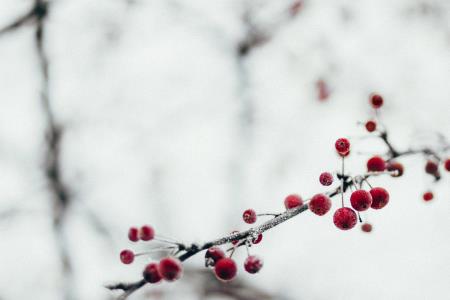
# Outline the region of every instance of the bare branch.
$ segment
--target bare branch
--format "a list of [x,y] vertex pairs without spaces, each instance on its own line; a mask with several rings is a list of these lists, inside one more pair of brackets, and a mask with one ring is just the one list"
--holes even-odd
[[[269,230],[308,210],[308,204],[307,204],[288,210],[269,220],[259,225],[244,231],[228,235],[205,243],[201,246],[194,244],[179,252],[182,254],[177,258],[181,261],[184,261],[197,254],[213,246],[218,246],[230,243],[234,241],[240,241],[237,247],[245,245],[247,240],[256,238],[259,234]],[[111,290],[121,290],[125,292],[117,299],[125,299],[134,292],[141,288],[146,283],[143,279],[136,282],[127,284],[121,283],[105,286]],[[338,174],[338,178],[343,178],[343,192],[347,191],[348,188],[354,184],[358,184],[370,177],[386,174],[391,174],[388,172],[372,172],[351,178],[351,176]],[[326,193],[330,198],[341,194],[342,187],[340,186]]]

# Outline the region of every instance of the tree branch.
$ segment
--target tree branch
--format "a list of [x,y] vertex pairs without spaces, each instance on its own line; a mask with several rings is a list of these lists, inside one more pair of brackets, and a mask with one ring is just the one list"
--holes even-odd
[[[438,153],[438,152],[428,147],[421,148],[417,149],[409,149],[404,151],[400,151],[396,149],[388,138],[388,134],[386,130],[380,132],[379,136],[388,148],[388,157],[389,155],[388,161],[392,160],[399,157],[404,156],[418,154],[422,154],[434,157],[438,162],[442,160],[442,157]],[[450,145],[445,139],[442,141],[443,145],[441,151],[446,151],[450,149]]]
[[[193,244],[180,252],[178,258],[180,261],[184,261],[197,254],[213,246],[218,246],[230,243],[234,241],[239,241],[237,247],[245,245],[246,241],[256,238],[259,234],[269,230],[308,210],[309,207],[307,202],[311,199],[308,199],[304,205],[288,210],[269,220],[259,225],[244,231],[232,234],[207,242],[202,245]],[[133,283],[122,283],[107,285],[106,288],[113,290],[122,290],[123,294],[118,299],[123,300],[146,284],[145,280],[140,280]],[[355,184],[360,184],[370,177],[386,174],[390,172],[371,172],[360,176],[353,177],[346,175],[342,175],[338,174],[338,178],[343,178],[344,182],[343,187],[343,192],[347,191],[349,187]],[[330,197],[340,195],[342,187],[340,186],[326,193]]]

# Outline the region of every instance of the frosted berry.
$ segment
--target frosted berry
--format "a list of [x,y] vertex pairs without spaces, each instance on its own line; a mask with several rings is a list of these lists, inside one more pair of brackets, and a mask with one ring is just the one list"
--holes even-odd
[[429,191],[427,193],[426,191],[423,195],[423,200],[429,202],[427,201],[431,201],[434,197],[433,193]]
[[370,120],[365,123],[365,127],[368,132],[372,132],[376,130],[377,126],[376,122],[371,120]]
[[162,279],[162,277],[159,271],[159,267],[157,263],[149,263],[145,268],[143,272],[143,276],[146,282],[151,283],[157,283],[161,281]]
[[218,261],[215,266],[214,271],[217,278],[222,281],[229,281],[233,279],[236,275],[237,271],[237,267],[235,261],[230,258],[223,258]]
[[377,172],[381,172],[385,170],[386,168],[386,163],[384,159],[378,156],[374,156],[367,161],[367,167],[368,171]]
[[350,143],[348,139],[344,138],[339,138],[335,143],[335,147],[337,152],[342,156],[346,156],[349,153],[350,149]]
[[301,197],[300,196],[295,194],[290,194],[292,195],[289,195],[285,198],[284,203],[286,209],[291,209],[303,205],[303,201]]
[[389,194],[384,188],[380,187],[375,187],[370,190],[370,193],[372,197],[372,202],[371,207],[374,209],[380,209],[387,205],[389,201]]
[[145,225],[141,227],[139,231],[139,238],[144,241],[149,241],[154,239],[155,233],[155,232],[152,226],[148,225]]
[[131,227],[128,232],[128,239],[133,242],[135,242],[139,241],[139,230],[135,227]]
[[[235,240],[231,242],[233,246],[234,245],[235,245],[239,243],[239,240]],[[238,231],[234,230],[236,231],[232,231],[230,234],[232,235],[240,232]]]
[[126,250],[121,251],[120,254],[120,259],[123,264],[131,264],[134,260],[135,256],[133,252],[130,250],[124,249]]
[[357,221],[357,216],[355,212],[355,211],[350,208],[346,207],[342,207],[335,211],[333,218],[333,221],[336,226],[337,227],[342,230],[348,230],[352,228],[356,225]]
[[398,172],[395,174],[391,174],[392,177],[398,177],[402,176],[404,172],[404,168],[402,164],[398,162],[394,161],[391,161],[387,163],[387,170],[390,171],[394,171]]
[[320,176],[319,179],[320,183],[325,186],[330,186],[333,182],[333,175],[331,173],[327,172],[323,172]]
[[218,247],[212,247],[208,249],[205,254],[205,262],[206,266],[213,266],[217,263],[216,262],[225,257],[225,254],[223,250]]
[[258,234],[258,236],[252,240],[253,245],[254,244],[257,244],[261,242],[263,237],[262,233]]
[[256,212],[252,209],[246,209],[243,214],[243,218],[244,222],[249,223],[247,224],[252,224],[256,222],[257,218]]
[[444,165],[445,169],[450,172],[450,158],[449,158],[445,160]]
[[244,262],[244,268],[248,273],[253,274],[254,274],[260,271],[260,270],[263,266],[263,261],[257,256],[248,256]]
[[364,211],[371,207],[372,201],[372,197],[370,193],[364,190],[357,190],[352,193],[350,198],[351,206],[357,211]]
[[372,230],[372,225],[369,223],[365,223],[361,225],[361,229],[363,232],[370,233]]
[[426,173],[433,175],[435,175],[438,171],[438,164],[435,162],[431,160],[428,160],[426,164],[425,169]]
[[381,96],[377,94],[372,94],[370,97],[370,104],[376,109],[380,108],[383,104],[384,100],[383,100],[382,96]]
[[309,209],[315,214],[321,216],[325,214],[330,210],[331,206],[331,201],[329,197],[323,194],[318,194],[314,195],[309,203]]
[[165,280],[170,281],[174,281],[181,277],[182,273],[182,267],[181,263],[178,259],[171,257],[167,257],[162,259],[159,263],[159,267],[158,268],[161,275]]

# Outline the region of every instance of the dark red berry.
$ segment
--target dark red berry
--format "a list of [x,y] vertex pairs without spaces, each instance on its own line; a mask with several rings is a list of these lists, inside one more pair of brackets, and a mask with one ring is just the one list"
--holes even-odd
[[368,171],[377,172],[381,172],[385,170],[386,168],[386,163],[384,159],[378,156],[374,156],[367,161],[367,167]]
[[158,268],[161,275],[165,280],[170,281],[174,281],[181,277],[182,273],[182,267],[181,263],[178,259],[171,257],[167,257],[162,259],[159,263],[159,267]]
[[428,160],[426,164],[425,169],[426,173],[433,175],[435,175],[438,171],[438,164],[435,162],[431,160]]
[[126,250],[121,251],[120,254],[120,259],[122,263],[127,264],[131,264],[134,260],[135,256],[134,253],[130,250],[124,249]]
[[212,247],[208,249],[205,254],[205,262],[206,266],[214,266],[218,260],[219,260],[225,257],[225,254],[223,250],[218,247]]
[[402,176],[404,172],[404,168],[402,164],[398,162],[394,161],[389,161],[387,165],[387,170],[390,171],[394,171],[398,172],[395,174],[391,174],[392,177],[398,177]]
[[380,187],[375,187],[370,190],[370,193],[372,197],[372,203],[371,207],[374,209],[380,209],[387,205],[389,201],[389,194],[384,188]]
[[335,143],[335,148],[339,155],[344,156],[348,155],[348,154],[350,150],[350,143],[348,139],[344,138],[339,138]]
[[[231,242],[233,246],[234,245],[235,245],[239,243],[239,240],[235,240]],[[240,232],[238,231],[234,230],[236,231],[232,231],[231,233],[232,235]]]
[[258,234],[258,236],[252,240],[253,245],[254,244],[256,244],[260,243],[263,237],[262,233]]
[[369,223],[365,223],[361,225],[361,229],[363,232],[370,233],[372,230],[372,225]]
[[318,98],[320,101],[324,101],[329,97],[330,93],[330,91],[325,81],[321,79],[317,81],[316,85],[318,94]]
[[284,203],[286,209],[291,209],[303,205],[303,201],[301,197],[300,196],[295,194],[290,194],[292,195],[289,195],[285,198]]
[[449,158],[445,160],[444,165],[445,169],[450,172],[450,158]]
[[372,94],[370,97],[370,102],[372,106],[376,109],[380,108],[383,104],[384,101],[383,100],[382,96],[381,96],[377,94]]
[[303,0],[297,0],[292,3],[289,9],[290,14],[293,16],[297,15],[299,13],[303,6]]
[[320,183],[325,186],[330,186],[333,182],[333,175],[331,173],[327,172],[323,172],[320,176],[319,179]]
[[368,132],[372,132],[376,130],[377,126],[376,122],[371,120],[370,120],[365,123],[365,127]]
[[333,218],[333,221],[336,226],[337,227],[342,230],[348,230],[352,228],[356,225],[357,221],[357,216],[355,212],[355,211],[350,208],[346,207],[342,207],[335,211]]
[[423,195],[423,200],[426,201],[431,201],[434,197],[433,193],[430,191],[426,192]]
[[146,282],[151,283],[157,283],[161,281],[162,279],[162,277],[159,271],[159,268],[157,263],[149,263],[145,268],[143,272],[143,276]]
[[352,193],[350,198],[351,206],[357,211],[364,211],[371,207],[372,201],[372,197],[370,193],[364,190],[357,190]]
[[223,258],[218,261],[215,266],[214,271],[217,278],[222,281],[229,281],[233,279],[236,275],[237,271],[237,267],[235,261],[230,258]]
[[257,218],[256,212],[252,209],[246,209],[243,214],[243,218],[244,222],[249,223],[247,224],[252,224],[256,222]]
[[128,232],[128,237],[130,241],[135,242],[139,241],[139,230],[135,227],[131,227]]
[[152,226],[149,225],[145,225],[141,227],[139,231],[139,236],[141,240],[146,241],[150,241],[150,240],[154,239],[155,233],[155,232]]
[[309,209],[315,214],[321,216],[325,214],[330,210],[331,206],[331,201],[329,197],[323,194],[318,194],[314,195],[309,203]]
[[245,269],[248,273],[253,274],[257,273],[263,266],[263,261],[257,256],[248,256],[244,263],[244,267]]

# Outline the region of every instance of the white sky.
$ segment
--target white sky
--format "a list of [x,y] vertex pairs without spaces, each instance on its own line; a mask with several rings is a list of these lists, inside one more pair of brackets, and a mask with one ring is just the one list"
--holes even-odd
[[[50,95],[57,120],[67,128],[62,147],[63,177],[73,192],[74,202],[67,221],[68,244],[75,268],[73,289],[77,299],[105,299],[110,294],[101,286],[106,282],[138,279],[145,262],[124,266],[117,261],[120,249],[131,246],[126,240],[127,226],[151,223],[159,233],[188,242],[203,242],[246,227],[240,220],[242,211],[250,207],[260,212],[281,211],[285,194],[298,193],[306,197],[325,190],[318,182],[319,173],[340,168],[332,145],[337,137],[350,136],[354,150],[346,167],[353,175],[364,171],[367,155],[357,155],[357,151],[383,154],[384,146],[375,139],[357,139],[366,133],[355,124],[371,117],[366,95],[378,90],[387,100],[382,115],[397,148],[432,142],[433,132],[440,132],[450,138],[450,44],[450,2],[444,0],[308,1],[295,20],[285,21],[288,1],[246,1],[256,26],[274,34],[266,44],[253,50],[243,62],[236,60],[235,48],[247,31],[242,21],[243,1],[170,0],[138,1],[130,6],[120,0],[59,0],[51,7],[45,44],[50,58]],[[265,266],[256,277],[239,271],[241,278],[264,290],[298,299],[318,300],[325,299],[445,299],[450,293],[450,173],[436,186],[423,172],[424,158],[417,156],[404,159],[405,175],[399,179],[377,178],[371,184],[384,186],[391,192],[391,201],[385,209],[362,214],[375,226],[372,235],[362,234],[359,229],[348,232],[338,231],[332,223],[332,212],[321,218],[307,212],[266,234],[262,243],[251,250],[264,258]],[[19,209],[18,216],[0,222],[0,299],[61,299],[61,279],[50,219],[51,208],[42,172],[44,118],[39,104],[40,81],[31,25],[0,38],[0,211]],[[6,25],[26,10],[32,1],[3,0],[0,6],[0,25]],[[111,229],[112,242],[95,232],[86,217],[86,208],[95,213]],[[316,100],[315,81],[324,77],[333,91],[325,104]],[[432,186],[436,200],[425,204],[420,194]],[[242,113],[250,105],[254,122],[248,127],[242,120]],[[194,258],[188,265],[202,267],[201,258]],[[242,250],[237,259],[241,265],[245,257]],[[157,289],[176,289],[166,283]],[[141,293],[130,299],[144,299]]]

